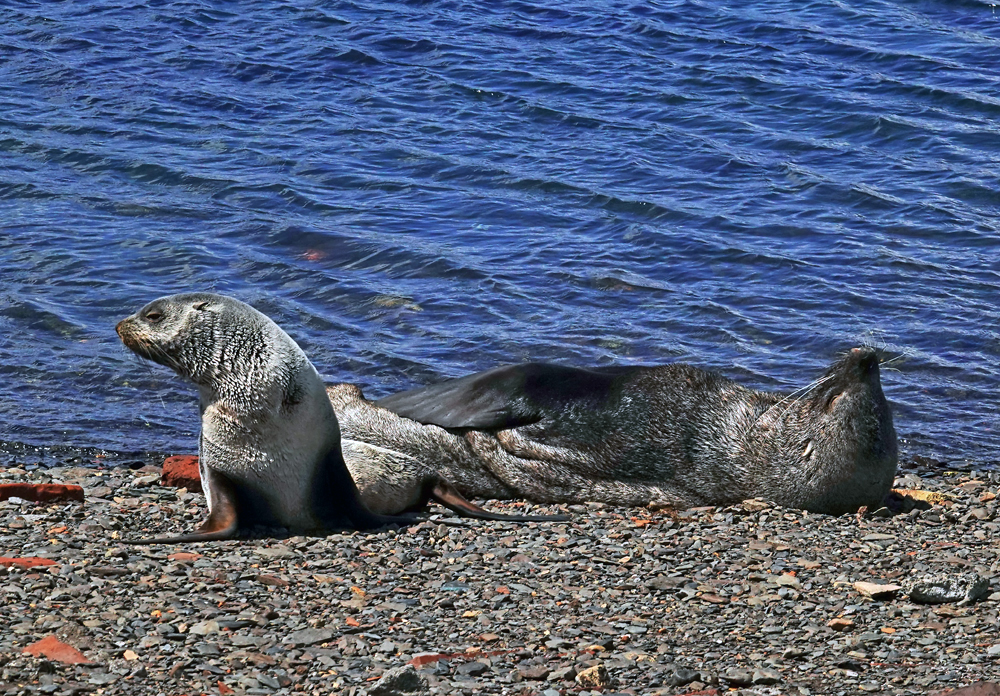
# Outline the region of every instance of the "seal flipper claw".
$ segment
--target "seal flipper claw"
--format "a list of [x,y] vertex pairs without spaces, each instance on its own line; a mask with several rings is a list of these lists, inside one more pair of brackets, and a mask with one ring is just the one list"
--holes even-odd
[[538,516],[523,516],[494,513],[483,509],[467,500],[450,482],[439,477],[432,477],[426,482],[423,505],[427,503],[427,499],[432,499],[447,508],[462,515],[478,519],[497,521],[526,522],[554,522],[569,521],[570,517],[566,515]]

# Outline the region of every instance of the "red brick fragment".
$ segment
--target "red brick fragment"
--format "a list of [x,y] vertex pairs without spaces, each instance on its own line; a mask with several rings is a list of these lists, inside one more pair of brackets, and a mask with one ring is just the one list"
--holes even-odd
[[51,559],[39,557],[0,557],[0,565],[7,567],[16,566],[24,568],[31,568],[39,566],[54,566],[58,564]]
[[12,497],[16,497],[36,502],[84,501],[84,493],[83,488],[77,485],[53,484],[36,484],[19,482],[13,483],[0,484],[0,500],[6,500]]
[[66,664],[91,664],[90,660],[75,648],[61,641],[53,634],[24,648],[23,652],[36,656],[45,658]]
[[226,696],[230,694],[234,694],[235,692],[232,688],[228,687],[223,681],[219,680],[218,679],[217,684],[219,691],[220,696]]
[[168,555],[168,560],[179,561],[194,561],[202,557],[202,555],[197,553],[185,552],[179,552]]
[[455,656],[455,654],[427,653],[421,653],[414,656],[409,663],[419,668],[424,665],[433,663],[443,659],[449,659]]
[[180,488],[185,488],[193,492],[203,492],[200,478],[198,457],[193,455],[179,455],[166,458],[163,464],[161,479],[162,485]]

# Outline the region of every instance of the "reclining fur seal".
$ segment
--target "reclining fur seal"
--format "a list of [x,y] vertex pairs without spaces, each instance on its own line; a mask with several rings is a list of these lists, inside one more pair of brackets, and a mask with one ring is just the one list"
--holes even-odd
[[423,427],[416,423],[399,418],[389,411],[375,407],[364,397],[360,388],[350,384],[340,384],[327,387],[328,395],[339,418],[350,424],[351,430],[342,432],[342,448],[346,464],[359,489],[363,501],[373,511],[385,514],[422,511],[431,499],[462,515],[483,520],[526,522],[555,522],[569,520],[567,515],[534,516],[508,515],[488,511],[468,501],[452,483],[434,468],[441,453],[432,450],[424,451],[409,446],[414,454],[373,443],[388,444],[388,440],[407,442],[407,424],[411,435],[418,438]]
[[[726,505],[756,496],[787,507],[832,514],[854,512],[862,506],[879,506],[891,487],[897,465],[897,443],[891,412],[881,388],[878,353],[869,347],[853,348],[801,395],[755,391],[717,374],[683,364],[585,369],[540,363],[506,366],[367,402],[359,393],[349,396],[350,409],[337,402],[337,390],[346,393],[344,384],[334,388],[333,397],[346,437],[411,459],[394,458],[394,462],[427,462],[465,496],[483,498],[523,498],[537,502],[602,502],[621,505],[653,504],[681,508],[703,505]],[[349,454],[348,465],[356,478],[411,489],[419,485],[419,470],[382,470],[378,459],[363,461]]]
[[268,317],[236,299],[209,293],[191,293],[159,298],[120,322],[115,329],[125,345],[140,356],[166,366],[196,384],[200,394],[201,426],[199,466],[210,517],[194,534],[127,542],[132,543],[171,543],[229,539],[263,532],[322,533],[345,530],[367,530],[412,519],[375,514],[365,507],[342,458],[338,422],[319,375],[299,346]]

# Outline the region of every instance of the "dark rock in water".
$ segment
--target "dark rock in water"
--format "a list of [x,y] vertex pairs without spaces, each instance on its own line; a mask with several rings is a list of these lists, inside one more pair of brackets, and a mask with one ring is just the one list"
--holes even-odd
[[937,575],[920,578],[913,582],[908,593],[910,599],[915,602],[926,604],[936,604],[957,602],[963,604],[971,604],[986,596],[989,588],[989,581],[974,573],[956,576],[948,575]]
[[418,673],[413,665],[409,664],[388,670],[367,692],[368,696],[401,696],[426,692],[429,688],[427,679]]

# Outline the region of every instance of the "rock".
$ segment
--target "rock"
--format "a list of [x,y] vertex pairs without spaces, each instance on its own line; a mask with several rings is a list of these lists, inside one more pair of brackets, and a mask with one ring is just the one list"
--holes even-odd
[[472,661],[460,665],[455,669],[455,673],[470,676],[478,676],[490,670],[490,666],[480,661]]
[[297,647],[309,646],[323,643],[331,641],[334,635],[332,630],[313,628],[307,628],[289,633],[282,642],[291,644]]
[[181,561],[194,561],[202,557],[202,555],[197,553],[185,552],[179,552],[168,555],[168,560]]
[[200,478],[198,457],[193,455],[168,456],[164,461],[161,477],[161,485],[179,488],[185,488],[193,492],[203,492]]
[[522,679],[527,680],[546,680],[551,670],[547,665],[537,665],[532,667],[519,668],[518,671]]
[[84,489],[78,485],[52,484],[38,484],[19,482],[0,484],[0,501],[7,500],[14,497],[36,502],[84,501]]
[[93,664],[88,658],[75,648],[61,641],[53,634],[24,648],[22,652],[67,664]]
[[935,691],[929,696],[1000,696],[1000,683],[992,682],[980,681],[958,689],[952,690]]
[[827,623],[827,626],[838,632],[843,632],[851,630],[854,626],[854,622],[852,620],[844,618],[835,618]]
[[218,622],[214,620],[210,620],[201,622],[191,626],[188,632],[193,635],[199,635],[203,636],[218,632],[220,631],[220,626]]
[[730,669],[722,675],[722,679],[730,684],[738,687],[749,686],[753,685],[753,674],[746,670],[742,669]]
[[448,659],[453,656],[448,654],[438,653],[416,653],[409,663],[415,667],[420,667],[427,664],[431,664],[444,659]]
[[858,591],[861,595],[872,598],[873,600],[880,601],[891,600],[902,590],[901,586],[893,584],[880,584],[861,581],[853,583],[854,589]]
[[576,667],[571,665],[571,666],[561,668],[551,671],[547,678],[550,681],[560,681],[573,680],[576,675]]
[[606,668],[603,664],[599,664],[580,671],[576,676],[575,681],[586,689],[603,691],[610,687],[611,683],[611,678]]
[[8,567],[15,566],[26,568],[31,568],[41,566],[55,566],[58,564],[51,559],[38,557],[0,557],[0,566]]
[[755,685],[772,685],[777,683],[782,680],[780,674],[776,670],[768,669],[761,669],[759,670],[755,670],[752,675],[752,683]]
[[701,674],[697,671],[679,667],[674,669],[673,673],[666,678],[666,683],[671,686],[682,686],[701,679]]
[[974,603],[988,594],[989,586],[989,581],[975,573],[969,573],[962,575],[950,575],[946,574],[922,577],[912,583],[908,592],[909,598],[916,603],[929,604],[936,604],[957,602],[964,605]]
[[402,696],[406,694],[414,694],[427,692],[429,688],[428,680],[418,673],[412,663],[387,670],[383,675],[367,692],[368,696]]

